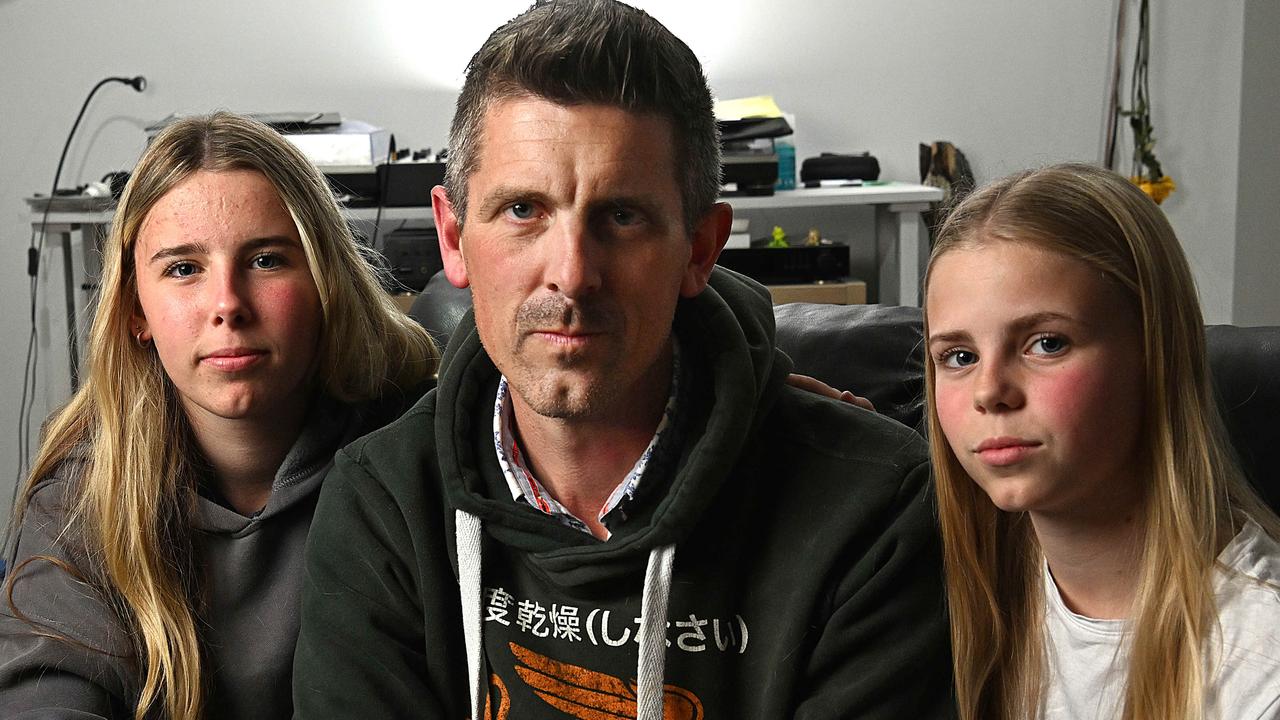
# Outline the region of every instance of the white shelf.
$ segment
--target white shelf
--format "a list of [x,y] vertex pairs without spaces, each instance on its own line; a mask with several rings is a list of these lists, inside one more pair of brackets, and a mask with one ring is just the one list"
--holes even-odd
[[876,205],[923,204],[943,200],[943,191],[939,188],[905,183],[892,182],[884,184],[855,186],[847,187],[801,188],[793,190],[779,190],[769,196],[735,196],[720,198],[736,209],[745,210],[791,208],[833,207],[855,205]]

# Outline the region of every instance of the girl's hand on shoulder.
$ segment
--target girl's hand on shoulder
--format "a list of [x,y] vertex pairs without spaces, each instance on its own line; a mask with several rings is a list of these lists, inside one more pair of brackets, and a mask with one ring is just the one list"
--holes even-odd
[[875,412],[874,404],[866,398],[858,396],[847,390],[838,390],[815,378],[807,375],[793,373],[788,376],[787,383],[792,386],[805,391],[849,403],[870,411]]

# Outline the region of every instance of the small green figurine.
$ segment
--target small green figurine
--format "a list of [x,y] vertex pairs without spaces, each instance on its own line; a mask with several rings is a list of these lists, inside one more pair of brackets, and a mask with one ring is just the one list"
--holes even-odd
[[772,238],[768,246],[770,248],[785,248],[789,247],[786,234],[782,227],[778,226],[774,226],[771,234]]

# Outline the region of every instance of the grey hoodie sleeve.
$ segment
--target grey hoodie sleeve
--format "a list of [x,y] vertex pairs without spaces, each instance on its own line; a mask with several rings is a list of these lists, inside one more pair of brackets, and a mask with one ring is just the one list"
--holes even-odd
[[[8,555],[9,571],[0,594],[0,717],[49,720],[132,717],[133,654],[124,623],[98,590],[72,575],[84,576],[82,554],[75,552],[65,538],[67,482],[50,479],[36,488]],[[51,560],[64,563],[71,572]]]

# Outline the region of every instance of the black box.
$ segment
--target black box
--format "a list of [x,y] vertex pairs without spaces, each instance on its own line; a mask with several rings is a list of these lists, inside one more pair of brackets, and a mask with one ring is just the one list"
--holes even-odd
[[445,171],[445,163],[433,162],[400,162],[379,165],[377,169],[379,187],[381,191],[382,205],[386,207],[428,207],[432,205],[430,194],[433,187],[443,183]]
[[765,284],[788,284],[835,280],[847,277],[849,272],[849,247],[841,242],[826,245],[779,248],[736,248],[723,250],[718,260],[721,266],[734,270]]
[[376,205],[378,198],[378,181],[376,173],[371,166],[367,172],[323,172],[324,176],[333,192],[349,207],[360,207]]
[[383,236],[381,252],[386,264],[385,268],[392,281],[389,291],[398,292],[406,291],[421,292],[431,277],[443,267],[438,242],[438,234],[434,228],[403,228],[389,232]]
[[736,183],[736,190],[728,191],[721,190],[723,195],[754,195],[758,196],[773,195],[778,176],[778,158],[776,154],[723,154],[722,159],[722,183]]

